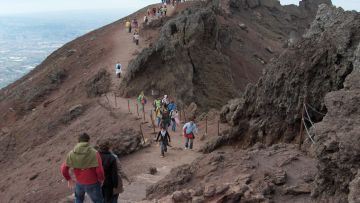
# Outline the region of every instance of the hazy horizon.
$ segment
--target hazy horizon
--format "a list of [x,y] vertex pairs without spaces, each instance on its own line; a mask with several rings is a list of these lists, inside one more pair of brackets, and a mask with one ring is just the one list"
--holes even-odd
[[74,1],[72,0],[53,1],[39,0],[14,0],[10,1],[6,0],[0,0],[0,16],[14,15],[23,14],[28,14],[52,12],[76,11],[95,10],[112,10],[121,9],[127,11],[130,13],[142,8],[148,5],[160,2],[156,0],[135,0],[137,1],[129,0],[91,0],[93,1],[79,0]]
[[[161,2],[160,0],[96,0],[89,1],[83,0],[67,0],[57,1],[35,0],[14,0],[10,1],[6,0],[0,0],[0,16],[16,15],[55,12],[97,10],[113,10],[120,9],[126,11],[132,12],[140,9],[148,5]],[[360,4],[359,0],[332,0],[333,4],[346,10],[355,10],[360,11]],[[285,5],[289,4],[293,4],[298,5],[300,0],[280,0],[281,4]]]

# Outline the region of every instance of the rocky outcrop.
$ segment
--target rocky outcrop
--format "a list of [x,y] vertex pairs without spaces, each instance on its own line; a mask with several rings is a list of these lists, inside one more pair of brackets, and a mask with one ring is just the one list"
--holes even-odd
[[[222,149],[221,151],[213,152],[200,157],[189,165],[181,166],[173,171],[162,180],[148,188],[148,202],[216,202],[220,203],[237,202],[317,202],[310,199],[310,193],[313,187],[311,183],[307,183],[301,178],[307,174],[316,172],[315,164],[311,158],[305,156],[297,151],[294,146],[285,144],[277,145],[267,148],[259,144],[247,150]],[[277,162],[284,162],[288,156],[296,156],[300,158],[285,166],[279,166]]]
[[324,104],[324,98],[327,93],[344,88],[344,80],[353,70],[355,66],[354,53],[360,40],[357,34],[359,31],[359,15],[354,12],[345,12],[341,9],[325,5],[321,5],[315,20],[310,29],[302,40],[296,45],[296,49],[287,51],[269,65],[265,70],[263,76],[258,82],[256,86],[249,86],[243,96],[244,102],[239,103],[235,111],[228,111],[233,115],[224,114],[229,109],[224,106],[223,118],[231,118],[229,123],[242,130],[237,132],[238,138],[245,145],[251,145],[258,141],[268,144],[272,144],[281,141],[290,142],[295,140],[300,124],[302,104],[306,96],[306,103],[313,107],[316,111],[309,111],[311,119],[315,122],[321,121],[328,108]]
[[[128,129],[121,129],[119,133],[114,134],[114,136],[110,138],[105,139],[111,143],[112,143],[112,149],[114,153],[120,157],[127,155],[136,151],[142,148],[142,137],[140,132],[130,128]],[[99,140],[100,143],[103,140]]]
[[[359,183],[359,175],[358,170],[360,166],[359,158],[360,156],[360,151],[359,147],[360,143],[360,112],[359,108],[360,102],[360,88],[359,84],[360,76],[359,62],[360,58],[360,43],[354,55],[354,71],[346,79],[344,85],[344,89],[327,94],[325,98],[325,104],[328,111],[322,122],[316,124],[316,155],[319,160],[318,168],[319,172],[316,177],[317,190],[313,194],[322,199],[335,199],[340,202],[359,202],[360,196],[358,189]],[[353,14],[353,22],[357,23],[358,29],[360,24],[360,18],[359,14]],[[349,21],[352,19],[349,17]]]
[[[177,100],[177,103],[188,104],[195,102],[202,111],[221,107],[228,99],[240,96],[247,84],[256,82],[259,77],[264,66],[277,54],[283,50],[282,45],[287,41],[291,31],[301,35],[313,19],[315,12],[301,7],[292,8],[282,7],[277,0],[267,1],[247,1],[233,0],[220,6],[218,1],[209,2],[208,5],[202,4],[186,10],[166,22],[160,30],[158,40],[140,53],[138,57],[129,63],[129,70],[120,88],[121,92],[125,95],[132,96],[136,95],[143,90],[149,95],[154,90],[169,95]],[[317,1],[311,5],[305,4],[309,7],[317,6]],[[273,12],[275,8],[278,12]]]

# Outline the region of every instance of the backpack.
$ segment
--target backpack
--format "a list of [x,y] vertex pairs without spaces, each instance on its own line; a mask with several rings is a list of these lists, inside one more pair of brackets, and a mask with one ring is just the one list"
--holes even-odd
[[146,104],[147,102],[146,98],[144,97],[142,97],[141,102],[141,104]]

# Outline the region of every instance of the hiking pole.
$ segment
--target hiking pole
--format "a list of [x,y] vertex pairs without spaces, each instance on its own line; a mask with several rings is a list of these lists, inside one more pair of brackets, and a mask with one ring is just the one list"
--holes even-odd
[[302,107],[301,118],[300,126],[299,139],[299,151],[301,148],[303,136],[303,128],[305,124],[304,121],[305,106],[306,102],[306,97],[305,95]]
[[142,124],[140,122],[140,129],[141,135],[143,139],[144,144],[145,142],[145,141],[142,129]]

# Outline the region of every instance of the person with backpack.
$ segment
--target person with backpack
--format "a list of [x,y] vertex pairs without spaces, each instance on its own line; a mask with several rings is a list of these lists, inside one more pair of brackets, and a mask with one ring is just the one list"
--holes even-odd
[[193,140],[195,139],[195,135],[198,131],[196,124],[194,122],[194,118],[191,118],[189,122],[186,123],[183,127],[183,135],[185,138],[185,149],[192,149],[193,147]]
[[112,201],[114,193],[113,194],[114,189],[118,187],[118,179],[116,158],[111,154],[110,149],[110,144],[108,141],[104,141],[99,144],[98,149],[100,150],[98,150],[101,156],[103,169],[104,169],[105,176],[105,180],[103,184],[102,185],[102,194],[104,198],[104,203],[112,203]]
[[165,152],[167,152],[167,146],[171,146],[168,144],[171,142],[169,134],[166,129],[167,128],[162,127],[160,132],[159,132],[157,136],[156,141],[157,143],[159,140],[160,144],[161,157],[164,157],[165,156]]
[[171,122],[170,112],[165,108],[163,108],[161,120],[160,126],[165,129],[166,129],[170,126]]
[[[75,184],[75,203],[84,203],[85,193],[87,193],[93,203],[103,203],[103,198],[102,193],[101,186],[104,182],[105,177],[104,174],[104,170],[102,164],[102,160],[100,155],[94,148],[89,145],[90,137],[87,133],[81,133],[78,138],[78,142],[74,148],[68,154],[65,161],[61,164],[61,172],[64,178],[67,180],[69,189],[73,189]],[[71,167],[75,176],[76,182],[72,179],[69,173]]]
[[116,77],[117,76],[119,79],[121,76],[122,71],[121,68],[121,64],[118,62],[115,66]]
[[171,101],[167,106],[168,111],[170,112],[176,109],[177,107],[174,101],[175,100],[171,100]]
[[163,105],[166,109],[167,107],[167,106],[169,103],[168,96],[166,95],[164,95],[163,99],[161,101],[162,107]]
[[140,111],[144,111],[145,110],[145,106],[147,102],[147,100],[145,96],[143,90],[138,97],[137,100],[137,101],[139,104],[141,108],[140,107]]
[[177,131],[176,130],[176,126],[179,121],[178,118],[178,111],[175,109],[171,111],[170,114],[172,129],[173,132]]
[[158,98],[156,99],[155,99],[153,103],[154,111],[156,111],[156,110],[161,108],[161,100],[162,99]]

